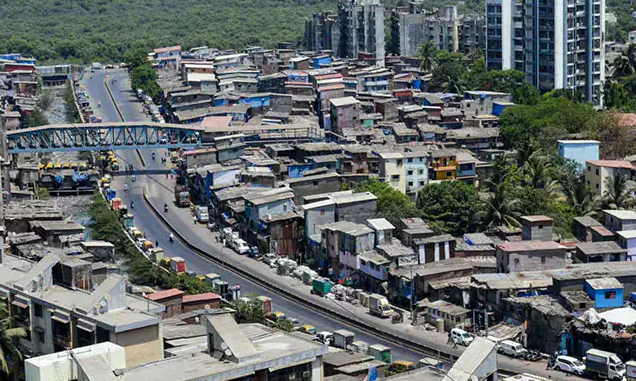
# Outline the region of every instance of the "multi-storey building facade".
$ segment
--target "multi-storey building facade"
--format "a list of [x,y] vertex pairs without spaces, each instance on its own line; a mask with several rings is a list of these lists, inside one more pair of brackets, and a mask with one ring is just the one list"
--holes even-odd
[[410,2],[408,7],[399,7],[393,10],[393,14],[391,18],[391,29],[396,34],[392,36],[393,44],[399,46],[399,54],[405,56],[415,56],[419,47],[423,44],[432,41],[441,50],[468,52],[474,49],[485,49],[486,33],[484,17],[458,16],[456,6],[449,6],[444,8],[443,14],[439,15],[436,11],[432,12],[423,9],[424,2],[418,1]]
[[605,23],[605,0],[487,0],[487,39],[486,58],[488,68],[497,70],[514,69],[525,72],[527,81],[544,91],[561,88],[573,89],[584,93],[587,100],[600,103],[602,86],[605,78],[605,57],[604,45]]
[[367,53],[373,55],[376,65],[384,66],[385,53],[384,8],[379,0],[355,0],[353,1],[341,1],[338,6],[337,16],[334,12],[317,13],[310,19],[306,19],[305,30],[305,47],[309,50],[332,50],[335,56],[345,58],[357,58],[359,53]]

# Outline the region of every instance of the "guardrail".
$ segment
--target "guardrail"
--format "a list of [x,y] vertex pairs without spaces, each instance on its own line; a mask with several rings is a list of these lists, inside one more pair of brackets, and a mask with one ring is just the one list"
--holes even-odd
[[174,228],[161,212],[150,202],[144,187],[143,199],[153,212],[175,235],[182,243],[196,254],[225,267],[225,269],[231,271],[240,276],[247,279],[276,294],[332,319],[334,319],[368,333],[380,337],[385,340],[407,348],[419,353],[453,363],[459,357],[453,354],[429,347],[400,336],[390,334],[364,322],[339,313],[333,310],[310,302],[302,295],[295,294],[276,285],[267,282],[255,275],[218,258],[188,241],[178,230]]

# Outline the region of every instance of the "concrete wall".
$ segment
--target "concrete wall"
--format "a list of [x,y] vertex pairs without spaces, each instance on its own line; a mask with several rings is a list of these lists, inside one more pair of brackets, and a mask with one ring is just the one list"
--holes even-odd
[[339,179],[336,175],[332,177],[324,178],[313,180],[309,178],[307,181],[301,181],[289,184],[294,194],[294,202],[298,205],[302,204],[302,199],[304,196],[324,193],[338,192],[339,188]]
[[377,214],[377,200],[370,200],[361,202],[337,205],[336,208],[336,220],[338,221],[345,220],[357,223],[365,223],[367,219],[372,218]]
[[150,326],[129,331],[117,333],[111,332],[110,341],[124,348],[126,353],[126,362],[127,366],[132,366],[152,361],[163,359],[163,342],[160,324]]
[[498,249],[496,254],[498,271],[503,273],[527,271],[537,271],[564,268],[566,265],[566,252],[564,248],[561,250],[548,250],[517,252],[505,252]]
[[305,232],[307,236],[319,235],[322,231],[319,227],[335,222],[335,204],[312,209],[305,210]]

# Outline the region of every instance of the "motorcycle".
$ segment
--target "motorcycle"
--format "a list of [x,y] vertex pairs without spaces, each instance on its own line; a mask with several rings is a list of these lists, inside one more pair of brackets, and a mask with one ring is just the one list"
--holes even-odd
[[524,360],[531,361],[537,361],[541,359],[542,357],[541,353],[537,350],[528,350],[524,355]]
[[401,323],[404,321],[404,317],[402,313],[397,312],[392,315],[391,320],[392,324],[396,324]]

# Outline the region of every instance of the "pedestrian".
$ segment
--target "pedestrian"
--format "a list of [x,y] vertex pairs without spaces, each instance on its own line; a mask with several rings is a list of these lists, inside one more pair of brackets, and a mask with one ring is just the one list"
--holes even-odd
[[155,240],[155,247],[159,247],[159,243],[158,240]]
[[169,177],[169,175],[167,172],[166,174],[166,179],[170,178]]
[[457,349],[458,347],[458,341],[455,339],[453,339],[453,348]]
[[450,344],[452,342],[452,338],[450,330],[448,333],[447,344]]

